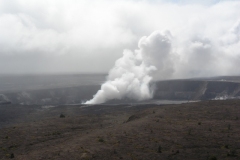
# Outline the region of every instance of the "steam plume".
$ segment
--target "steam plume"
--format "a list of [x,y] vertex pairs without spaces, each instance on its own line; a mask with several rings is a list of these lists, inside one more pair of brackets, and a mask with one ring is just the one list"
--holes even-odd
[[124,50],[122,57],[115,62],[115,66],[111,69],[107,78],[107,81],[102,85],[100,90],[94,95],[92,99],[86,102],[86,104],[92,104],[103,103],[109,100],[114,99],[121,99],[126,98],[133,99],[139,101],[148,99],[152,98],[153,94],[153,90],[150,89],[149,84],[151,82],[153,73],[157,71],[157,65],[164,66],[163,61],[159,60],[162,58],[166,58],[170,52],[171,46],[170,39],[171,41],[171,36],[169,32],[162,32],[156,31],[149,36],[141,38],[138,44],[139,49],[132,51],[128,50]]
[[169,31],[161,32],[157,31],[153,32],[150,36],[141,38],[138,44],[139,49],[134,51],[125,50],[123,53],[123,57],[117,60],[114,67],[110,71],[106,82],[102,85],[100,90],[94,95],[93,99],[86,102],[88,104],[103,103],[109,100],[127,98],[137,100],[143,100],[150,99],[153,95],[153,91],[149,88],[149,84],[153,78],[161,79],[182,78],[214,76],[220,75],[239,74],[238,68],[240,59],[240,53],[238,48],[240,47],[240,22],[239,20],[230,27],[216,37],[214,34],[209,33],[195,34],[188,34],[191,33],[196,33],[195,28],[189,27],[189,29],[184,30],[180,33],[176,33],[172,36]]

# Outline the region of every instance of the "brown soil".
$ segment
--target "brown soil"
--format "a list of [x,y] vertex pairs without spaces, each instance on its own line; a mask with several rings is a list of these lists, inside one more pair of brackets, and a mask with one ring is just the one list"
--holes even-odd
[[[6,127],[0,129],[0,159],[9,159],[11,158],[21,160],[27,159],[32,160],[39,159],[37,160],[54,159],[58,160],[75,159],[107,159],[148,160],[161,159],[187,160],[200,159],[205,160],[224,159],[235,160],[240,159],[240,100],[229,100],[225,101],[209,101],[176,105],[172,105],[158,106],[154,105],[144,106],[102,106],[80,107],[62,106],[48,109],[47,111],[40,111],[33,114],[29,112],[29,116],[20,117],[19,122],[15,121]],[[64,116],[60,118],[61,112]],[[20,120],[25,118],[26,120]]]

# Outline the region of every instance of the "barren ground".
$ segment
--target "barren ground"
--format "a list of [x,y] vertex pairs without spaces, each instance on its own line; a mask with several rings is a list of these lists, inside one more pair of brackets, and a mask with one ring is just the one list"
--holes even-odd
[[[190,160],[194,159],[205,160],[224,159],[235,160],[240,159],[240,100],[228,100],[224,101],[208,101],[176,105],[142,105],[138,106],[120,105],[102,105],[86,107],[78,106],[61,106],[49,108],[44,108],[41,106],[28,106],[6,105],[0,106],[0,159],[8,159],[12,158],[20,160],[36,160],[54,159],[58,160],[75,159],[123,159],[132,160],[159,159]],[[64,114],[65,118],[60,118],[60,114]]]

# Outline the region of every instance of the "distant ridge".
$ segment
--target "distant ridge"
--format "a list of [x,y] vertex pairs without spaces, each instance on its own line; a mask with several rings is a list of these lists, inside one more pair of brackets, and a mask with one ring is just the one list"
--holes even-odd
[[[24,77],[17,79],[12,80],[4,79],[6,81],[0,81],[0,88],[2,85],[2,92],[0,89],[0,104],[16,104],[29,105],[33,104],[40,105],[51,105],[74,104],[80,104],[87,100],[91,99],[101,86],[101,84],[104,80],[104,75],[75,75],[71,77],[58,76],[56,77],[52,75],[45,79],[41,77],[40,81],[35,81],[36,77],[32,79],[28,79],[28,81],[24,81]],[[177,79],[156,81],[152,83],[150,87],[155,87],[154,93],[152,101],[165,100],[176,101],[195,101],[200,100],[223,99],[240,99],[240,76],[219,76],[217,77],[203,78],[181,79]],[[139,103],[129,99],[124,99],[122,100],[113,100],[106,102],[109,104],[124,104]],[[5,84],[9,85],[14,87],[19,79],[21,80],[20,85],[17,89],[13,88],[9,90],[3,90]],[[48,85],[54,82],[55,80],[56,82],[55,86]],[[152,102],[150,101],[139,102],[142,103],[147,103]],[[59,81],[58,78],[62,78]]]

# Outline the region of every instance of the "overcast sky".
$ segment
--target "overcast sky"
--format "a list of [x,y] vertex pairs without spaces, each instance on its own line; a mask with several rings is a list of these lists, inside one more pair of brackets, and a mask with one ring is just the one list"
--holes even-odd
[[[148,36],[153,32],[157,30],[164,31],[168,30],[172,38],[171,50],[173,57],[168,65],[174,66],[171,76],[166,75],[167,78],[176,77],[207,76],[215,74],[239,74],[240,61],[240,1],[198,0],[199,1],[181,0],[173,0],[169,1],[165,0],[49,0],[45,1],[35,0],[0,0],[0,73],[55,73],[78,72],[102,72],[107,73],[112,67],[117,59],[121,57],[124,49],[128,49],[133,50],[138,49],[138,42],[141,37]],[[214,68],[217,62],[218,68]]]

